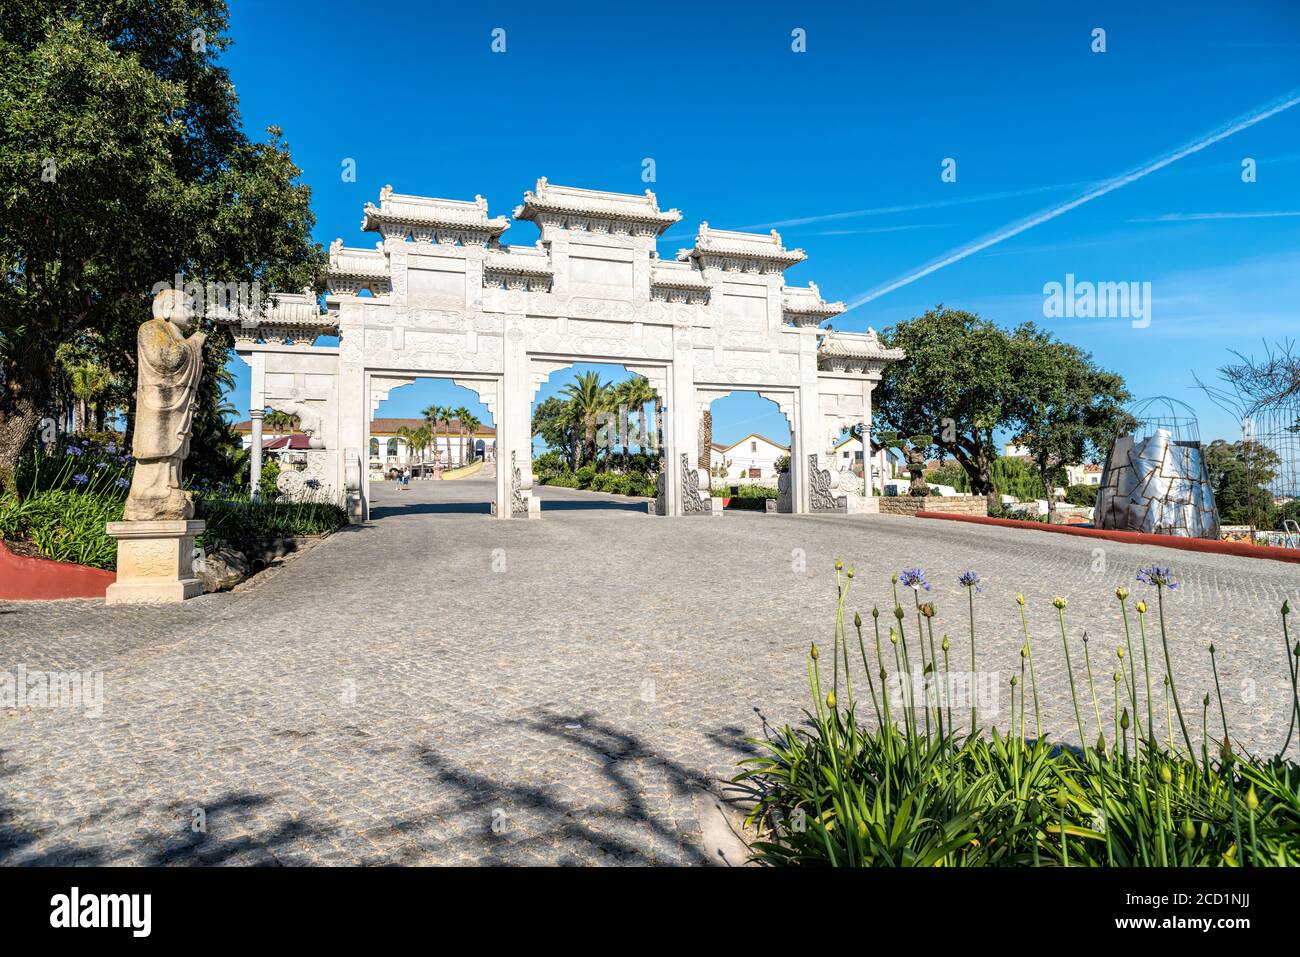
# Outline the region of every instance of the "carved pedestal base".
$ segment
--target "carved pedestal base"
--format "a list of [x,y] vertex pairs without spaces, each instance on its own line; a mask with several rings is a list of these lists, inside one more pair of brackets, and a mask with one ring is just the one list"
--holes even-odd
[[850,514],[879,514],[879,500],[875,497],[867,497],[859,495],[846,495],[847,505],[847,512]]
[[504,518],[540,519],[540,499],[534,496],[531,490],[532,477],[530,471],[530,487],[524,488],[521,469],[517,464],[517,453],[512,451],[510,458],[510,515],[501,515],[495,502],[491,505],[492,516]]
[[501,516],[496,502],[491,503],[490,510],[492,516],[497,517],[532,519],[540,519],[540,499],[534,496],[530,492],[522,495],[512,501],[511,514],[507,516]]
[[192,560],[195,537],[204,530],[205,524],[202,520],[181,520],[177,521],[140,521],[107,523],[106,532],[118,542],[117,581],[106,590],[106,603],[176,603],[202,594],[202,583],[193,573]]

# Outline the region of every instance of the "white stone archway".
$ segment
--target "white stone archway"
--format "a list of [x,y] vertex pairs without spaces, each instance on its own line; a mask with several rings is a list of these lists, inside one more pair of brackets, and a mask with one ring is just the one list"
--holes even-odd
[[[824,457],[845,422],[870,426],[871,391],[887,363],[902,358],[902,351],[883,349],[874,333],[828,332],[819,325],[845,308],[822,300],[817,286],[787,287],[782,272],[806,258],[803,250],[785,248],[779,235],[719,231],[701,223],[693,245],[670,260],[659,258],[655,239],[682,218],[678,210],[661,210],[652,191],[637,195],[555,186],[541,179],[512,216],[536,224],[542,236],[532,247],[501,244],[510,223],[504,216],[489,217],[487,202],[438,199],[381,191],[379,205],[366,204],[362,227],[383,237],[372,249],[331,245],[324,316],[309,297],[281,297],[261,320],[232,320],[239,352],[254,368],[254,409],[268,392],[257,363],[305,372],[316,362],[329,369],[333,392],[325,402],[333,470],[357,522],[368,516],[366,429],[375,395],[416,376],[442,376],[475,389],[497,421],[498,482],[494,512],[503,518],[538,515],[531,488],[531,403],[539,384],[551,371],[578,362],[617,364],[647,377],[663,401],[664,470],[661,514],[700,514],[688,468],[676,466],[682,453],[694,456],[702,397],[736,389],[752,390],[776,401],[792,426],[790,510],[801,512],[823,508],[825,487],[839,484],[833,460]],[[341,336],[335,351],[309,345],[321,331]],[[870,487],[847,505],[849,511],[869,509]]]

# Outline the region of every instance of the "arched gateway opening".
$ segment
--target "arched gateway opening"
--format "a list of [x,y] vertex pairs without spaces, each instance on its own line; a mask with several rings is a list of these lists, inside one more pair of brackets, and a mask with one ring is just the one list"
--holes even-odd
[[[418,377],[443,377],[474,393],[493,416],[497,465],[491,511],[498,518],[539,518],[543,512],[533,481],[533,399],[553,372],[577,363],[613,363],[646,380],[659,399],[656,431],[662,468],[654,502],[657,516],[693,516],[713,514],[698,444],[702,416],[713,400],[736,390],[751,390],[777,403],[791,427],[788,508],[792,512],[873,511],[872,490],[845,483],[832,448],[846,427],[870,428],[871,394],[885,366],[904,354],[881,346],[874,332],[846,333],[820,327],[845,306],[823,300],[816,285],[786,286],[783,272],[807,258],[802,250],[785,248],[779,235],[716,230],[701,222],[692,247],[661,254],[658,238],[683,217],[677,209],[661,210],[652,192],[639,195],[556,186],[541,178],[514,211],[513,221],[535,224],[541,237],[533,246],[502,244],[510,220],[489,214],[485,198],[463,201],[399,194],[387,186],[364,211],[363,228],[383,237],[371,248],[331,244],[324,313],[312,294],[278,295],[261,316],[228,316],[239,354],[253,367],[251,407],[259,411],[279,400],[310,404],[321,421],[323,479],[344,497],[353,521],[365,521],[371,510],[370,433],[374,396]],[[317,335],[338,335],[338,346],[311,346]]]
[[726,509],[771,512],[793,512],[794,504],[790,486],[790,462],[794,445],[792,423],[786,412],[792,408],[792,395],[780,394],[766,395],[754,390],[735,389],[727,391],[700,390],[701,421],[699,467],[708,470],[711,495]]
[[618,364],[575,361],[564,366],[556,359],[539,372],[531,410],[533,491],[541,500],[541,512],[612,511],[652,515],[662,464],[662,399],[647,377]]
[[475,393],[446,379],[413,376],[372,390],[374,412],[369,424],[369,448],[367,475],[372,519],[408,514],[469,513],[490,514],[495,495],[495,456],[496,430],[489,409],[481,403]]

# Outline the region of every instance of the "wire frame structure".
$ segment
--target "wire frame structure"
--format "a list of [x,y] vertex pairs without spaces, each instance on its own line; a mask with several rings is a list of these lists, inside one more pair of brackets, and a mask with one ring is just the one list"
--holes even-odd
[[1197,418],[1190,406],[1165,395],[1137,401],[1127,409],[1137,422],[1133,432],[1117,436],[1106,458],[1093,521],[1097,528],[1214,539],[1220,538],[1219,518],[1201,445]]
[[1283,507],[1300,500],[1300,395],[1284,401],[1268,404],[1243,420],[1247,439],[1251,438],[1275,452],[1280,460],[1275,477],[1270,484],[1275,503]]
[[1241,441],[1255,443],[1276,453],[1278,462],[1271,481],[1261,483],[1271,494],[1275,511],[1272,530],[1262,529],[1262,535],[1271,543],[1300,549],[1300,381],[1297,377],[1300,360],[1294,353],[1294,342],[1283,342],[1271,347],[1266,344],[1262,360],[1234,352],[1238,362],[1220,369],[1221,385],[1209,385],[1198,380],[1198,386],[1211,400],[1241,422]]
[[1127,407],[1127,411],[1136,419],[1138,424],[1133,433],[1135,437],[1150,437],[1160,430],[1167,432],[1175,443],[1191,442],[1200,445],[1199,426],[1197,416],[1190,405],[1167,396],[1161,395],[1135,401]]

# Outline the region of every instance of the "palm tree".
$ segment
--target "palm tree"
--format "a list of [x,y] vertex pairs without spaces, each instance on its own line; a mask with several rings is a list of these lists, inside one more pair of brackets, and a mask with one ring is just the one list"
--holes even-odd
[[430,429],[433,438],[435,462],[440,460],[440,447],[438,441],[438,424],[445,419],[445,408],[435,405],[429,405],[421,413]]
[[472,458],[476,455],[473,437],[481,426],[481,422],[474,414],[462,409],[464,414],[460,421],[469,439],[469,444],[468,448]]
[[450,411],[450,415],[457,422],[457,431],[461,439],[461,450],[459,459],[459,463],[462,467],[466,462],[465,450],[465,423],[470,414],[464,406],[460,406]]
[[405,442],[408,451],[407,458],[408,465],[414,465],[417,448],[417,439],[419,430],[404,425],[397,428],[397,436]]
[[283,436],[286,431],[291,432],[298,427],[299,419],[297,415],[277,410],[273,410],[264,416],[264,426],[271,428],[277,437]]
[[711,452],[713,428],[711,408],[702,412],[700,423],[699,438],[698,467],[706,470],[710,468],[711,462]]
[[71,390],[78,403],[74,411],[74,432],[90,428],[89,411],[92,401],[112,384],[113,377],[110,370],[87,360],[66,369]]
[[[636,412],[640,415],[642,440],[638,443],[645,452],[644,429],[645,419],[644,406],[656,399],[656,394],[644,376],[633,376],[618,384],[614,389],[618,403],[627,407],[628,413]],[[624,433],[624,462],[626,466],[630,453],[627,433]]]
[[414,428],[407,426],[399,427],[397,434],[407,442],[408,450],[408,459],[411,464],[423,467],[426,461],[425,456],[430,444],[431,431],[429,425],[426,423]]
[[[578,450],[579,436],[584,454],[594,459],[595,425],[597,413],[606,410],[608,399],[607,392],[597,372],[589,371],[578,374],[577,381],[565,386],[561,393],[570,401],[575,421],[581,427],[575,429],[575,454]],[[575,467],[581,467],[579,456],[575,455]]]

